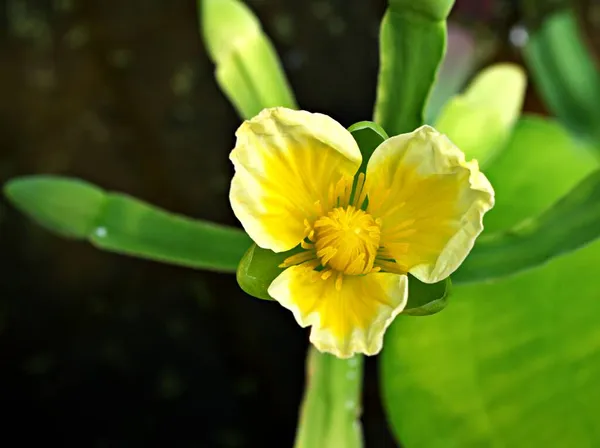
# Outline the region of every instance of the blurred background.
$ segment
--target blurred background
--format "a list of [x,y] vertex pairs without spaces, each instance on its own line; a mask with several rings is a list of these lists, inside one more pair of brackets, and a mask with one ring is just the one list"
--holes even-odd
[[[187,270],[97,251],[85,243],[62,240],[32,223],[1,199],[0,206],[0,246],[3,274],[0,278],[0,403],[7,413],[1,423],[3,438],[17,436],[21,444],[40,440],[90,447],[150,446],[154,445],[218,447],[292,446],[303,385],[307,333],[296,326],[292,314],[277,305],[246,296],[237,286],[234,276]],[[24,174],[51,173],[84,178],[107,189],[125,192],[174,212],[237,226],[226,196],[232,172],[228,157],[240,119],[214,82],[213,70],[198,32],[195,0],[0,0],[0,182]],[[276,46],[301,108],[329,114],[345,125],[372,117],[378,65],[377,30],[387,2],[383,0],[247,0]],[[527,0],[457,0],[450,22],[450,57],[458,61],[469,51],[474,69],[498,61],[520,62],[519,49],[536,19],[566,2],[549,0],[525,18],[520,15]],[[393,447],[378,397],[376,364],[369,359],[364,394],[366,446]],[[600,1],[575,1],[585,37],[596,55],[600,45]],[[545,114],[534,87],[530,85],[524,106],[527,111]]]

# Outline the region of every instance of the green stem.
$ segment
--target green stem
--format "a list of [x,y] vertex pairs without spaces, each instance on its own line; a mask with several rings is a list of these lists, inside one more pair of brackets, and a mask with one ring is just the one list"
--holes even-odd
[[306,381],[306,387],[301,408],[294,448],[363,448],[362,430],[359,419],[361,412],[361,397],[363,366],[363,357],[359,355],[349,359],[340,359],[328,354],[320,353],[311,345],[307,356]]

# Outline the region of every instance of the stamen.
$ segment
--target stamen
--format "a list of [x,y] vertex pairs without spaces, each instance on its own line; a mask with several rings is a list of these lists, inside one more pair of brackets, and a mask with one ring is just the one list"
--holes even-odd
[[317,254],[320,258],[323,266],[326,266],[329,261],[336,255],[338,251],[337,249],[330,246],[328,246],[318,251]]
[[333,270],[330,268],[328,268],[320,272],[321,276],[322,281],[323,280],[327,280],[333,274]]
[[386,272],[401,274],[406,274],[407,271],[405,266],[403,266],[394,261],[387,261],[377,259],[375,265]]
[[361,253],[349,264],[345,271],[347,274],[354,275],[362,274],[364,270],[365,264],[365,254]]
[[343,273],[338,271],[335,283],[335,287],[337,291],[341,291],[343,278]]
[[303,240],[301,243],[301,248],[309,250],[314,249],[314,244],[312,243],[307,243],[307,242]]
[[392,254],[390,253],[388,249],[382,246],[378,249],[377,256],[377,258],[382,259],[392,259],[394,258]]
[[329,266],[335,271],[350,275],[359,275],[368,273],[372,269],[377,253],[380,236],[380,229],[373,217],[362,210],[351,205],[344,208],[340,207],[335,208],[326,216],[320,218],[314,223],[315,235],[315,247],[317,255],[320,259],[323,266]]
[[312,251],[306,251],[291,256],[285,259],[283,263],[282,263],[277,267],[284,268],[289,267],[295,265],[300,264],[304,262],[316,259],[316,254]]

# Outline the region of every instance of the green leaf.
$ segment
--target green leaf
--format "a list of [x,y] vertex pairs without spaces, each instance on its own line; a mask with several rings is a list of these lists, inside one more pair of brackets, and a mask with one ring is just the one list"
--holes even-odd
[[[579,201],[580,207],[585,207],[585,199],[573,190],[598,168],[598,162],[595,158],[590,147],[583,146],[571,138],[567,132],[555,122],[532,116],[523,118],[516,126],[507,146],[486,172],[496,191],[496,206],[485,217],[486,232],[478,239],[472,252],[452,278],[455,284],[508,275],[547,261],[550,257],[565,253],[585,243],[582,239],[590,241],[594,238],[594,225],[589,226],[587,234],[570,235],[566,232],[557,240],[543,242],[542,238],[556,239],[555,230],[566,229],[569,225],[586,227],[586,223],[575,219],[591,219],[595,205],[588,211],[581,209],[577,210],[576,202],[563,202],[561,208],[554,210],[562,196],[566,198],[573,191],[571,198]],[[567,212],[566,205],[573,208],[577,214],[565,217],[558,225],[558,229],[552,229],[552,220],[559,219],[554,213],[559,210]],[[527,227],[541,225],[537,232],[527,234]],[[586,185],[582,184],[580,192],[585,192]],[[519,258],[514,265],[511,257]],[[590,196],[586,199],[593,203],[594,199]]]
[[485,235],[479,239],[468,257],[453,277],[455,283],[486,281],[510,275],[545,263],[554,258],[576,250],[592,242],[600,236],[600,170],[597,170],[548,210],[536,218],[529,219],[511,230],[495,234]]
[[27,176],[8,181],[4,187],[4,192],[8,199],[18,208],[47,229],[62,236],[69,238],[82,239],[93,232],[97,215],[104,206],[106,199],[106,195],[103,190],[98,187],[83,181],[49,176]]
[[441,311],[447,306],[448,300],[451,290],[451,282],[449,278],[437,283],[432,284],[428,284],[421,282],[413,276],[409,275],[409,293],[407,305],[402,312],[403,315],[420,316],[425,316],[435,314]]
[[359,147],[362,155],[362,163],[359,172],[366,172],[366,168],[369,160],[375,149],[384,141],[389,137],[382,128],[374,122],[366,121],[362,121],[349,126],[348,130],[353,136]]
[[[549,208],[560,198],[564,196],[588,175],[598,168],[598,161],[594,156],[592,148],[581,145],[576,141],[557,122],[533,116],[525,116],[517,123],[506,147],[485,171],[496,192],[496,205],[484,218],[486,233],[497,232],[511,228],[529,218],[537,216]],[[549,177],[551,182],[543,181]]]
[[258,20],[243,2],[236,0],[198,0],[201,25],[205,43],[211,58],[216,65],[216,78],[222,90],[233,104],[241,117],[247,119],[256,115],[264,108],[280,106],[296,109],[296,103],[275,51],[271,43],[262,31]]
[[511,133],[514,124],[519,116],[526,87],[526,76],[521,68],[513,64],[496,64],[481,71],[470,84],[463,94],[451,99],[442,110],[435,125],[437,130],[447,135],[466,155],[468,160],[474,158],[483,166],[505,145]]
[[6,195],[16,207],[43,226],[61,235],[79,239],[86,239],[100,249],[188,267],[234,273],[244,253],[252,242],[243,231],[170,213],[126,195],[115,193],[107,193],[95,186],[81,180],[54,176],[27,176],[9,181],[4,188]]
[[319,447],[338,448],[359,448],[363,446],[362,433],[360,424],[361,404],[361,385],[363,366],[363,357],[358,355],[348,359],[339,359],[334,356],[318,352],[311,344],[307,360],[307,382],[300,412],[299,424],[296,435],[295,448],[315,448]]
[[301,251],[299,247],[290,251],[280,253],[276,253],[270,250],[261,248],[254,244],[247,250],[239,264],[237,272],[237,281],[241,288],[248,294],[254,297],[267,300],[273,300],[268,293],[268,288],[272,282],[283,270],[279,265],[287,258],[292,255]]
[[524,52],[525,62],[534,79],[536,88],[551,111],[570,129],[576,133],[597,141],[600,136],[600,75],[590,53],[582,41],[575,16],[572,10],[563,10],[550,15],[539,28],[532,31]]
[[433,0],[416,2],[412,0],[392,0],[383,18],[380,33],[380,65],[374,121],[382,126],[390,136],[413,131],[424,123],[424,110],[428,95],[434,82],[438,67],[444,55],[446,42],[446,17],[453,4],[451,0],[437,1]]
[[389,7],[396,12],[411,13],[427,18],[433,21],[445,21],[454,3],[454,0],[421,0],[418,2],[411,0],[389,0]]
[[387,331],[381,358],[382,396],[390,425],[397,438],[407,447],[447,448],[494,447],[528,448],[535,447],[585,447],[600,446],[600,433],[596,419],[600,412],[600,342],[597,267],[600,262],[600,241],[584,249],[554,260],[545,266],[496,283],[455,286],[451,303],[444,312],[422,319],[398,318]]

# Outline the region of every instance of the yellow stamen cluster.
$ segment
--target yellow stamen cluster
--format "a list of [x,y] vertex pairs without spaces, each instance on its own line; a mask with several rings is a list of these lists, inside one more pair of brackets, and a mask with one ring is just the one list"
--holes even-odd
[[305,238],[300,245],[305,251],[287,258],[280,267],[288,267],[293,265],[302,264],[308,269],[323,268],[319,271],[315,271],[315,280],[320,278],[324,280],[336,275],[336,287],[340,289],[344,275],[361,275],[382,270],[404,273],[384,248],[380,246],[381,221],[375,218],[361,208],[366,199],[365,178],[364,173],[359,173],[353,189],[354,179],[345,177],[331,186],[329,192],[329,207],[324,208],[320,202],[315,204],[319,217],[313,222],[305,221]]
[[324,267],[330,266],[335,271],[350,275],[366,274],[372,270],[379,244],[380,236],[380,227],[373,217],[365,212],[352,206],[340,207],[334,209],[325,216],[318,219],[314,225],[315,230],[314,243],[317,255]]

